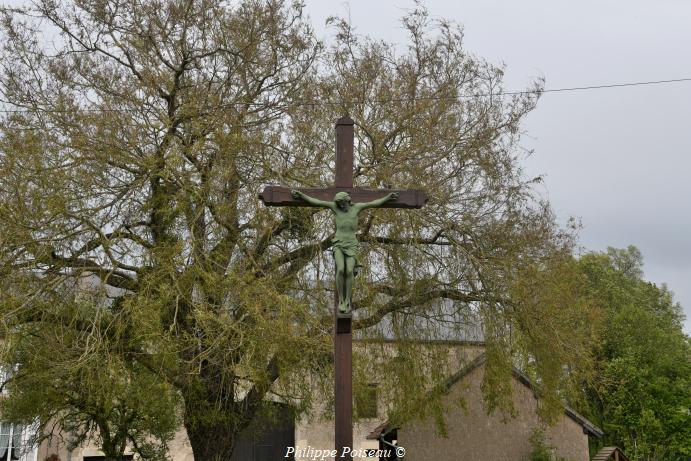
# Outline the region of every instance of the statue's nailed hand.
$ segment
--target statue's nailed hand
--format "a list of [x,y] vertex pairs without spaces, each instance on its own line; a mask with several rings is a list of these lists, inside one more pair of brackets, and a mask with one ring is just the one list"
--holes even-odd
[[396,192],[393,192],[389,194],[390,198],[389,200],[397,200],[399,196],[400,195]]
[[302,198],[302,194],[303,195],[300,191],[295,190],[291,190],[291,196],[296,199]]

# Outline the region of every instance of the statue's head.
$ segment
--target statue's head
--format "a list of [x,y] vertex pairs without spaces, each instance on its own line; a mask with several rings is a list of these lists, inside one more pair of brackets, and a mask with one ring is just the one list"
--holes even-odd
[[336,193],[334,197],[334,201],[337,205],[342,206],[346,204],[350,205],[352,203],[349,194],[346,192],[341,191],[341,192]]

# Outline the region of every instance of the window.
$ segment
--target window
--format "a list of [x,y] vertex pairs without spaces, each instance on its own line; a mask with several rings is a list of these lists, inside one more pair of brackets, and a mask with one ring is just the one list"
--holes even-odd
[[33,442],[37,427],[35,424],[29,425],[12,424],[0,421],[0,461],[36,461],[37,451],[37,447]]
[[[22,445],[22,425],[11,424],[0,422],[0,460],[4,461],[8,460],[17,461],[21,459],[20,457]],[[8,450],[11,450],[9,458],[8,457]]]
[[[35,436],[39,426],[36,424],[23,425],[19,424],[12,424],[0,420],[0,461],[36,461],[37,453],[37,447],[34,442],[36,438]],[[18,367],[8,366],[0,366],[0,395],[8,395],[7,383]]]
[[378,393],[377,384],[369,384],[363,391],[356,394],[355,403],[357,414],[360,418],[377,418],[377,407]]

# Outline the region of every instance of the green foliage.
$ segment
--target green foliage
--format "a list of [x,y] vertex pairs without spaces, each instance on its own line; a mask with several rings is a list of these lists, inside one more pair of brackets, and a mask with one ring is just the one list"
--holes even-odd
[[[502,70],[463,50],[461,27],[433,19],[420,7],[402,18],[410,46],[402,48],[356,35],[345,21],[332,20],[337,39],[329,47],[317,41],[297,2],[268,1],[166,0],[160,2],[77,0],[73,3],[38,0],[32,8],[2,10],[0,94],[11,111],[0,117],[0,310],[8,351],[4,359],[17,365],[26,383],[46,394],[53,388],[51,373],[28,374],[40,364],[66,368],[55,372],[69,389],[94,399],[112,419],[111,398],[121,401],[123,414],[142,414],[140,427],[163,440],[170,415],[181,413],[196,458],[208,461],[227,459],[237,435],[257,417],[267,396],[308,412],[315,401],[331,394],[332,261],[328,252],[333,228],[328,213],[264,208],[255,195],[266,183],[320,187],[332,184],[333,121],[346,113],[356,120],[356,186],[424,188],[431,200],[421,211],[381,210],[363,217],[359,231],[364,269],[355,286],[356,337],[402,340],[393,350],[357,356],[356,370],[390,370],[381,393],[392,397],[384,410],[402,420],[426,414],[441,420],[440,391],[429,394],[447,376],[448,364],[415,341],[463,337],[467,323],[481,324],[489,348],[485,395],[492,407],[506,407],[510,364],[518,355],[544,385],[546,407],[557,407],[567,373],[586,365],[587,305],[578,303],[579,285],[566,261],[574,244],[572,236],[557,227],[548,205],[534,199],[531,179],[522,176],[518,155],[522,119],[534,108],[542,85],[538,80],[525,95],[502,96]],[[116,302],[106,307],[76,301],[79,289],[64,297],[66,283],[93,276]],[[32,393],[17,378],[8,405],[44,417],[49,410],[21,396]],[[46,395],[53,411],[74,414],[74,408],[55,395]],[[169,395],[157,409],[147,396],[163,390]],[[65,345],[50,351],[51,342]]]
[[553,448],[546,443],[543,429],[537,428],[533,430],[533,431],[529,439],[531,450],[529,461],[567,461],[562,457],[556,457],[553,453]]
[[659,287],[642,279],[642,256],[634,246],[624,250],[611,249],[605,254],[589,254],[582,257],[579,266],[588,279],[589,295],[601,305],[606,316],[600,333],[601,341],[596,348],[596,374],[591,386],[587,387],[587,414],[603,428],[605,435],[598,446],[615,445],[620,447],[634,460],[684,460],[691,454],[691,353],[689,338],[682,331],[683,314],[681,309],[665,286]]
[[600,314],[586,294],[585,279],[579,273],[575,262],[570,255],[564,253],[551,258],[545,258],[540,265],[532,265],[521,268],[511,291],[515,306],[512,313],[516,324],[525,326],[514,337],[515,360],[519,360],[519,367],[531,376],[541,389],[538,411],[546,421],[553,422],[563,414],[563,400],[576,392],[578,383],[590,376],[592,369],[592,358],[589,348],[595,344],[597,327],[600,321]]
[[544,437],[544,431],[537,429],[534,430],[529,439],[531,450],[529,461],[553,461],[552,452],[550,448],[546,443]]
[[125,348],[131,349],[133,341],[123,338],[131,319],[115,305],[108,307],[104,299],[86,299],[83,291],[79,298],[72,297],[69,289],[62,289],[60,299],[51,299],[50,310],[43,306],[44,318],[39,321],[24,322],[5,338],[2,351],[2,363],[19,365],[4,385],[12,397],[0,400],[0,410],[4,419],[25,422],[39,421],[39,439],[57,435],[52,432],[59,427],[69,433],[68,443],[77,446],[88,440],[95,442],[107,456],[117,459],[124,454],[128,446],[144,459],[159,460],[168,459],[167,442],[171,440],[180,423],[177,411],[179,396],[175,389],[142,364],[142,360],[149,360],[145,355],[130,356]]

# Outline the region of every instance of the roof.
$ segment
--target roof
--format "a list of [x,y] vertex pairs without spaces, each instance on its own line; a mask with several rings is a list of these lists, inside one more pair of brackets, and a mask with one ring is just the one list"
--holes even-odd
[[366,439],[374,440],[378,440],[381,436],[381,435],[385,435],[387,432],[388,421],[383,423],[378,426],[371,432],[367,435]]
[[[598,438],[603,436],[604,432],[583,416],[564,403],[565,415],[573,420],[583,428],[583,432]],[[445,387],[450,388],[474,370],[486,363],[486,354],[482,353],[460,370],[447,378],[444,383]],[[531,389],[537,397],[538,392],[537,388],[527,375],[514,366],[512,369],[513,376],[520,382]],[[388,422],[385,422],[372,431],[367,437],[369,439],[378,439],[381,434],[388,432]],[[620,461],[629,461],[624,456]]]
[[[584,433],[600,438],[604,435],[603,431],[596,426],[569,406],[564,404],[565,415],[570,418],[582,426]],[[445,384],[450,387],[474,370],[482,365],[486,363],[486,354],[482,353],[465,367],[457,373],[451,376]],[[527,375],[514,366],[512,369],[512,374],[517,380],[532,390],[536,395],[536,399],[539,390]]]
[[608,461],[612,460],[619,461],[630,461],[618,447],[604,447],[596,454],[592,461]]

